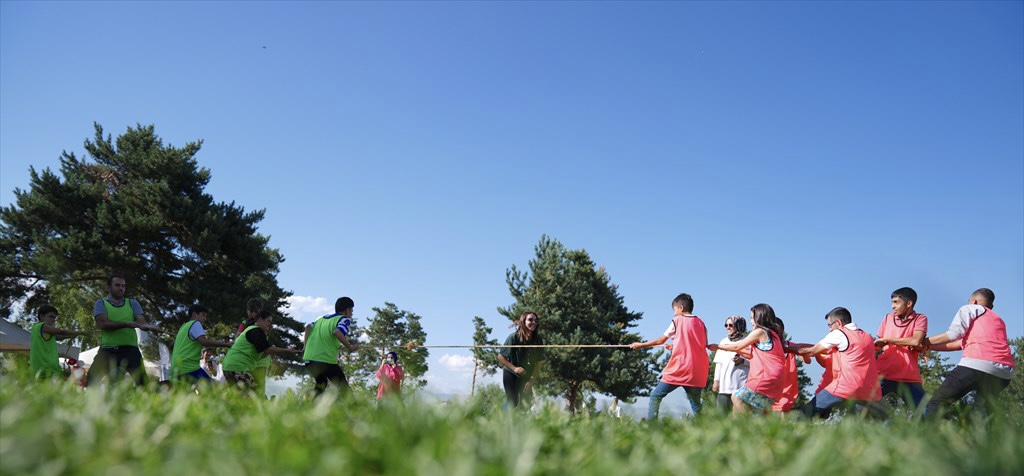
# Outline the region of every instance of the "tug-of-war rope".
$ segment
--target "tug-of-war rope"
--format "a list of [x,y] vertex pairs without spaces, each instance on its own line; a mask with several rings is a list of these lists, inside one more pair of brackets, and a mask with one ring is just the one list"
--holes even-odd
[[608,344],[556,344],[534,345],[433,345],[429,346],[423,345],[419,345],[415,342],[410,342],[405,345],[406,349],[411,351],[416,348],[509,348],[629,348],[630,344],[620,344],[616,345]]

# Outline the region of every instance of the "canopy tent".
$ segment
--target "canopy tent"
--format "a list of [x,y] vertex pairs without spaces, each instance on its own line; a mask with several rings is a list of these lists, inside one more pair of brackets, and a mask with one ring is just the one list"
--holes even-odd
[[[31,345],[31,333],[18,325],[4,319],[0,319],[0,352],[29,352]],[[59,355],[68,358],[79,358],[79,348],[70,345],[58,343],[57,346]]]
[[[157,341],[158,350],[160,355],[160,361],[151,361],[143,358],[143,363],[147,374],[159,380],[168,380],[170,377],[170,352],[168,348],[164,343]],[[90,367],[98,352],[100,347],[95,347],[82,352],[78,357],[78,361],[86,367]],[[145,344],[149,342],[150,338],[148,333],[140,330],[136,330],[139,337],[139,344]]]

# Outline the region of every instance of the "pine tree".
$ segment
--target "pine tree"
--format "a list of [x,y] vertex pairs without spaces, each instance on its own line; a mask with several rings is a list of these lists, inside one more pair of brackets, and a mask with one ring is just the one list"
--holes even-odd
[[[554,239],[543,236],[535,249],[536,257],[529,261],[529,271],[520,271],[514,265],[506,272],[506,281],[515,303],[498,311],[512,321],[525,311],[535,312],[539,319],[539,331],[546,344],[626,344],[641,340],[639,335],[628,331],[642,317],[641,313],[630,312],[603,267],[597,267],[585,250],[570,250]],[[652,353],[619,348],[558,348],[547,349],[537,388],[553,395],[562,395],[567,399],[571,411],[577,411],[586,396],[587,381],[598,391],[626,401],[654,387],[658,373]]]
[[[126,275],[129,296],[140,301],[148,319],[159,325],[172,336],[187,318],[186,308],[197,301],[211,308],[209,323],[237,323],[248,297],[263,297],[269,310],[282,309],[289,294],[278,286],[276,275],[283,258],[278,250],[268,247],[268,238],[257,233],[257,226],[264,216],[264,210],[248,212],[232,203],[217,202],[204,190],[210,179],[210,170],[199,166],[196,158],[202,141],[190,143],[180,148],[164,145],[151,126],[131,127],[115,141],[96,123],[94,139],[85,141],[86,159],[64,151],[59,171],[30,169],[29,190],[15,190],[15,204],[0,209],[0,317],[7,317],[14,302],[24,302],[28,310],[47,302],[61,303],[61,315],[75,316],[90,328],[92,302],[106,294],[106,278],[113,272]],[[274,323],[281,331],[271,334],[274,345],[297,345],[303,325],[281,313]]]
[[365,335],[367,340],[353,357],[354,362],[351,377],[370,383],[376,383],[375,375],[381,364],[385,354],[390,351],[396,351],[404,373],[403,389],[416,389],[426,384],[424,377],[428,369],[427,359],[429,355],[428,348],[408,348],[407,344],[423,345],[427,336],[420,322],[421,317],[414,313],[399,309],[394,303],[386,302],[383,308],[373,307],[374,316],[370,318],[367,326],[359,328],[358,332]]
[[[478,347],[473,349],[474,361],[474,367],[471,388],[471,397],[475,392],[477,374],[480,373],[485,376],[493,375],[499,369],[496,356],[497,352],[495,348],[484,348]],[[475,316],[473,320],[474,328],[473,341],[475,346],[499,345],[497,340],[488,338],[493,329],[487,326],[485,321],[480,316]]]

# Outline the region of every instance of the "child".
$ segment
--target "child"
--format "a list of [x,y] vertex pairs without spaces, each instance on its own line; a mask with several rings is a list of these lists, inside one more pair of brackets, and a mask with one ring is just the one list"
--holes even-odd
[[385,395],[397,397],[401,397],[401,386],[404,376],[404,372],[398,360],[398,356],[396,352],[390,351],[386,355],[379,370],[376,373],[376,377],[381,381],[378,387],[377,398],[382,399]]
[[932,350],[943,351],[963,350],[962,357],[959,363],[945,378],[926,408],[924,417],[933,418],[947,405],[960,399],[972,391],[976,391],[976,400],[990,407],[997,394],[1009,385],[1014,376],[1015,364],[1008,343],[1005,323],[992,309],[994,305],[994,292],[987,288],[980,288],[970,295],[969,304],[961,307],[946,333],[938,334],[927,338],[924,345]]
[[925,394],[919,369],[918,357],[920,353],[918,349],[921,345],[927,333],[927,317],[915,311],[914,307],[917,301],[917,294],[912,288],[904,287],[892,292],[891,299],[893,313],[887,314],[880,325],[877,338],[874,342],[875,346],[883,350],[877,358],[878,370],[883,379],[881,385],[882,396],[894,393],[901,397],[911,409],[916,409],[920,404]]
[[57,339],[64,339],[75,336],[87,335],[88,331],[76,331],[59,328],[55,326],[58,311],[54,306],[44,305],[38,309],[37,316],[39,321],[31,327],[30,357],[30,369],[37,378],[44,379],[63,376],[64,372],[60,365],[56,343]]
[[[261,311],[257,314],[254,324],[245,329],[235,340],[225,357],[222,366],[227,382],[232,385],[246,390],[257,391],[257,383],[251,372],[256,366],[259,359],[268,354],[300,353],[301,351],[291,348],[279,348],[271,345],[268,340],[267,333],[272,324],[273,316],[269,311]],[[265,394],[258,394],[259,398],[265,398]]]
[[769,305],[761,303],[751,308],[751,319],[755,329],[740,342],[709,346],[714,350],[721,349],[737,352],[753,345],[750,369],[746,383],[732,397],[734,412],[745,413],[750,407],[764,414],[782,397],[785,384],[785,353],[784,344],[781,337],[784,333],[784,325]]
[[204,306],[196,304],[189,308],[189,314],[190,320],[182,325],[176,337],[171,359],[171,379],[182,379],[194,384],[201,380],[210,381],[212,377],[200,365],[201,354],[204,347],[220,347],[229,348],[232,344],[228,342],[210,339],[206,335],[203,326],[207,319],[208,309]]
[[648,413],[648,420],[657,420],[661,402],[666,396],[677,388],[682,387],[687,395],[694,416],[701,412],[701,393],[706,385],[709,371],[709,357],[707,351],[707,333],[706,326],[700,318],[692,314],[693,300],[690,295],[684,293],[677,296],[672,303],[674,315],[673,320],[663,335],[650,341],[630,344],[631,349],[659,346],[663,344],[669,339],[673,340],[672,353],[662,375],[661,381],[651,392]]
[[867,407],[874,416],[885,417],[885,412],[875,403],[881,400],[881,392],[878,379],[878,371],[874,351],[874,339],[852,322],[852,314],[844,307],[836,307],[825,316],[830,331],[817,345],[799,344],[797,352],[800,356],[811,356],[835,350],[833,357],[834,379],[826,388],[817,393],[813,399],[803,408],[805,416],[827,418],[833,408],[841,404],[858,403]]
[[[713,361],[715,365],[712,391],[717,393],[716,403],[719,409],[724,412],[730,412],[733,408],[731,397],[746,381],[749,371],[749,360],[736,353],[720,349],[715,352]],[[747,328],[746,321],[741,316],[731,316],[726,319],[725,328],[728,335],[720,341],[720,345],[727,343],[741,341],[747,334]]]
[[304,340],[305,348],[303,358],[306,362],[306,371],[315,381],[315,395],[321,395],[330,383],[337,386],[340,393],[347,394],[349,390],[347,378],[338,362],[339,350],[343,344],[348,352],[354,352],[360,348],[359,342],[349,337],[354,309],[354,301],[348,297],[339,297],[335,304],[335,313],[323,316],[305,327]]

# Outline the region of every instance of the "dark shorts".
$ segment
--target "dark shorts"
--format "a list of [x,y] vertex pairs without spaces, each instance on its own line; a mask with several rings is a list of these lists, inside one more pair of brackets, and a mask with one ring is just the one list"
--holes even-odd
[[347,393],[349,389],[349,385],[346,377],[343,371],[339,365],[321,362],[311,361],[306,363],[306,370],[309,375],[314,378],[315,384],[315,391],[317,395],[321,394],[330,383],[336,385],[341,393]]
[[204,369],[200,368],[192,372],[185,374],[179,375],[179,379],[184,381],[193,383],[202,380],[208,381],[212,381],[212,378]]
[[131,376],[137,387],[145,384],[146,378],[142,355],[138,347],[132,346],[121,346],[119,347],[101,347],[88,370],[86,386],[92,385],[106,378],[113,382],[118,381],[124,377],[125,373]]

